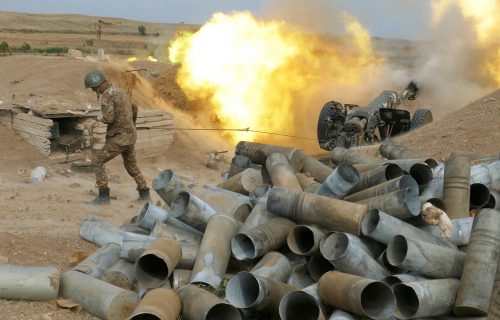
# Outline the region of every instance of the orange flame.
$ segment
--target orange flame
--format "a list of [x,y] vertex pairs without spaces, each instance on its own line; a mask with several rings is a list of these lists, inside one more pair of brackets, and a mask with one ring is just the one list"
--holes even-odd
[[500,37],[497,30],[500,23],[500,0],[439,0],[432,2],[433,12],[433,20],[435,23],[441,21],[446,12],[454,6],[458,7],[463,16],[472,26],[476,39],[475,45],[483,52],[484,61],[482,63],[484,71],[488,74],[488,77],[495,85],[500,86]]
[[[209,103],[211,110],[218,118],[223,126],[231,128],[242,128],[293,135],[312,136],[315,131],[315,124],[304,123],[304,117],[316,118],[320,107],[318,100],[322,103],[331,98],[330,93],[324,92],[325,84],[329,85],[329,89],[355,85],[369,77],[375,77],[381,60],[374,55],[369,35],[357,20],[343,12],[341,19],[350,37],[345,39],[313,35],[282,21],[257,21],[248,11],[229,15],[219,13],[214,15],[211,20],[195,33],[183,33],[170,44],[169,53],[170,61],[181,64],[177,81],[187,96],[193,99],[206,99]],[[244,132],[231,133],[232,140],[261,140],[262,136]],[[350,43],[342,48],[340,43]]]

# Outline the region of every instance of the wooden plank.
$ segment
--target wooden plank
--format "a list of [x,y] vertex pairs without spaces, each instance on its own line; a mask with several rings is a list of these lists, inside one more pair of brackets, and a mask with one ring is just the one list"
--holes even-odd
[[49,119],[43,119],[38,117],[27,115],[29,114],[23,113],[14,113],[13,119],[19,119],[30,122],[38,124],[43,126],[47,126],[52,127],[53,125],[53,121]]
[[51,137],[51,133],[35,129],[22,126],[14,124],[13,127],[16,131],[19,131],[35,135],[42,137],[49,138]]
[[25,140],[29,140],[36,141],[42,143],[48,143],[50,146],[50,140],[44,137],[42,137],[35,135],[27,133],[20,131],[15,132],[20,136],[24,138]]
[[142,118],[138,118],[136,121],[136,125],[138,124],[152,122],[160,121],[165,120],[170,120],[162,115],[159,116],[149,117]]
[[35,129],[46,132],[50,132],[51,128],[50,130],[51,127],[43,125],[38,124],[33,122],[25,121],[21,119],[14,117],[13,122],[14,125],[17,125]]
[[161,120],[163,121],[150,122],[138,124],[135,126],[138,128],[151,128],[158,127],[169,126],[174,124],[174,120]]
[[39,148],[42,149],[50,150],[51,148],[50,143],[43,143],[36,141],[27,139],[23,139],[25,142],[31,145]]
[[83,153],[74,153],[68,154],[61,152],[55,152],[51,154],[49,158],[46,162],[48,164],[54,164],[72,162],[77,160],[81,160],[85,159],[85,154]]

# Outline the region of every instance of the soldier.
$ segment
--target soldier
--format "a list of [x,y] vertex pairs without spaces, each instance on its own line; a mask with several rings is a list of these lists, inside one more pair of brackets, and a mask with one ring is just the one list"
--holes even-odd
[[136,182],[140,200],[150,200],[149,189],[144,178],[137,165],[134,146],[137,138],[135,124],[137,116],[137,106],[131,102],[128,96],[123,90],[108,82],[103,74],[100,71],[96,70],[86,74],[84,81],[86,88],[90,88],[97,93],[98,98],[101,105],[102,117],[97,120],[107,124],[106,141],[102,149],[93,151],[92,162],[94,166],[96,175],[96,186],[99,190],[99,194],[94,200],[88,203],[96,205],[105,204],[110,202],[110,191],[106,174],[104,164],[117,156],[121,154],[125,168],[129,174]]

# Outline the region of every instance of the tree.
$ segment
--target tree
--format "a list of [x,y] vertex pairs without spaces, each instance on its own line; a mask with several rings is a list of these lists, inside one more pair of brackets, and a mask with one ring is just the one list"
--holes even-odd
[[20,48],[21,51],[23,52],[27,52],[31,50],[31,46],[27,43],[25,42]]
[[3,41],[0,44],[0,53],[8,53],[9,51],[9,46],[7,42]]
[[144,25],[140,25],[139,27],[138,25],[138,32],[143,36],[147,35],[146,34],[146,27]]

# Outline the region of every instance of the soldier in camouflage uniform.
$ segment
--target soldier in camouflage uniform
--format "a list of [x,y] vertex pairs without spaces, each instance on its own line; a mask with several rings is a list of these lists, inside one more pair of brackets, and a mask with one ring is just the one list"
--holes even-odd
[[126,93],[121,89],[109,83],[101,72],[96,70],[88,73],[84,80],[86,88],[91,88],[98,95],[101,106],[102,114],[102,119],[97,119],[107,125],[106,140],[104,147],[99,150],[95,150],[92,157],[92,162],[95,168],[96,178],[96,186],[99,190],[99,195],[90,204],[100,204],[109,203],[110,199],[110,191],[106,174],[104,164],[117,156],[121,154],[125,168],[129,174],[136,182],[140,200],[150,200],[149,189],[144,178],[137,165],[134,145],[137,138],[135,123],[137,116],[137,106],[131,102]]

